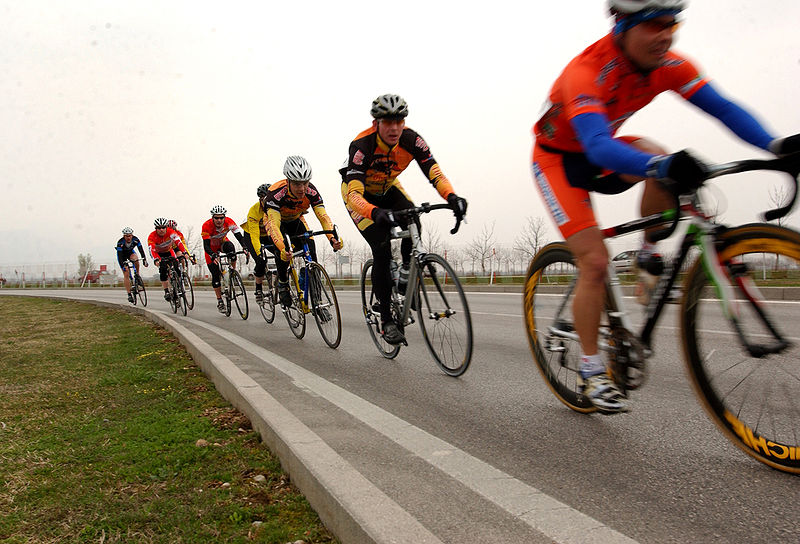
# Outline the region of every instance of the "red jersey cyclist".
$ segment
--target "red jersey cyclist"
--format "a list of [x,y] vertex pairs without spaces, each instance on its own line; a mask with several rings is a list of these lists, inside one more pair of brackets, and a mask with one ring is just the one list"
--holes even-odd
[[123,280],[129,302],[133,303],[134,301],[131,291],[131,286],[130,279],[125,266],[125,261],[130,260],[134,265],[136,273],[139,274],[139,262],[135,252],[137,248],[142,258],[144,266],[147,267],[148,263],[143,247],[139,239],[133,234],[133,229],[129,227],[122,228],[122,238],[120,238],[116,246],[117,256],[118,262],[123,273]]
[[173,264],[177,269],[178,263],[177,259],[187,252],[185,247],[176,233],[168,227],[168,219],[161,217],[154,220],[154,226],[155,230],[148,235],[148,246],[153,259],[154,264],[159,267],[159,275],[164,293],[165,300],[170,301],[170,295],[167,282],[168,273],[166,257],[175,257]]
[[598,330],[604,300],[608,253],[594,215],[589,193],[618,194],[641,181],[645,182],[640,212],[645,215],[669,208],[674,201],[673,196],[697,188],[706,178],[706,166],[686,150],[670,154],[654,141],[636,136],[615,137],[615,133],[626,120],[662,92],[672,91],[722,122],[741,139],[759,148],[781,154],[800,149],[800,136],[777,140],[748,112],[719,93],[716,87],[684,56],[670,50],[679,15],[686,5],[686,0],[609,0],[608,5],[615,22],[610,33],[586,49],[570,62],[552,86],[546,111],[534,126],[535,141],[532,168],[536,184],[554,220],[575,257],[580,273],[574,296],[574,324],[582,346],[580,373],[583,393],[603,414],[628,411],[627,400],[607,374],[606,365],[598,350]]
[[[373,257],[372,280],[374,292],[379,302],[384,340],[391,344],[399,344],[405,341],[404,333],[392,322],[390,307],[391,286],[392,282],[390,267],[391,260],[390,229],[395,225],[388,212],[414,207],[413,202],[396,178],[415,160],[424,174],[443,199],[447,200],[457,217],[462,218],[466,212],[468,202],[454,193],[451,183],[444,175],[423,138],[404,124],[409,110],[406,101],[398,95],[386,94],[375,99],[371,106],[372,126],[360,133],[350,145],[347,164],[340,171],[343,177],[341,188],[342,198],[353,221],[371,248]],[[411,253],[411,240],[405,237],[401,243],[402,266],[401,273],[407,277]],[[404,219],[398,221],[401,227],[407,226]]]
[[[292,248],[287,248],[284,241],[284,234],[295,236],[310,230],[302,215],[312,208],[324,230],[333,230],[333,224],[324,207],[322,197],[314,185],[310,183],[312,172],[310,165],[303,156],[289,156],[285,162],[283,170],[285,178],[270,186],[262,200],[267,219],[267,231],[271,237],[272,245],[268,247],[276,257],[276,265],[278,272],[278,290],[281,303],[285,308],[292,304],[289,292],[288,271]],[[335,252],[342,248],[342,242],[330,234],[326,234],[328,240]],[[314,240],[309,237],[308,244],[312,258],[316,261],[316,252]]]
[[212,286],[217,298],[217,306],[220,313],[225,313],[225,305],[222,300],[221,285],[221,271],[219,265],[219,252],[226,253],[234,268],[236,263],[236,250],[232,242],[227,239],[227,233],[232,232],[241,245],[246,249],[242,230],[234,220],[226,216],[227,210],[218,204],[210,210],[211,218],[202,225],[201,232],[204,248],[206,264],[212,276]]

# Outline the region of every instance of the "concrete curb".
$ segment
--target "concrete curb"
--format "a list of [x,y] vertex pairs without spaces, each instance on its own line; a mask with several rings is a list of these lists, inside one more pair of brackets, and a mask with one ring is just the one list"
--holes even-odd
[[[294,484],[302,492],[328,529],[344,544],[405,544],[411,542],[423,544],[444,544],[394,501],[376,487],[258,384],[226,357],[185,327],[172,319],[143,308],[92,300],[78,300],[66,297],[47,296],[53,299],[87,303],[140,315],[170,331],[184,346],[225,399],[247,416],[266,444],[278,458]],[[35,292],[23,293],[13,293],[36,297]]]

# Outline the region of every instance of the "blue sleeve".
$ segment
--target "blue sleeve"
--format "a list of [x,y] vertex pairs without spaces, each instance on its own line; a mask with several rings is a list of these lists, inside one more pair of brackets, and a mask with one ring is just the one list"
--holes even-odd
[[585,113],[572,118],[571,124],[576,133],[589,160],[596,165],[616,172],[644,177],[647,177],[647,164],[655,155],[641,151],[613,137],[610,130],[607,118],[604,114],[596,113]]
[[774,139],[752,115],[738,105],[720,95],[712,85],[707,83],[689,98],[688,101],[721,121],[741,139],[759,148],[767,150],[769,143]]

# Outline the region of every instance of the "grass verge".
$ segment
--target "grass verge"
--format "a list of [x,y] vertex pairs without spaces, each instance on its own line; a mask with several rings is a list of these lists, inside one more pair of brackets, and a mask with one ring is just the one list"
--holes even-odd
[[0,301],[0,542],[202,542],[329,543],[335,541],[302,495],[290,484],[289,479],[242,414],[230,406],[218,393],[171,334],[138,316],[81,303],[5,296]]

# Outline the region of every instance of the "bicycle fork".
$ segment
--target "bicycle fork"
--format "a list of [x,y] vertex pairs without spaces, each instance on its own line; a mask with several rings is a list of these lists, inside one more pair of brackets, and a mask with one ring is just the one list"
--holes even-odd
[[[721,261],[714,242],[714,237],[710,235],[701,235],[698,240],[701,247],[702,263],[705,272],[716,292],[725,318],[731,323],[742,345],[750,355],[756,358],[762,358],[768,355],[781,352],[792,345],[776,328],[765,311],[764,299],[748,272],[748,266],[743,262],[731,262],[725,263]],[[742,326],[740,306],[735,299],[733,285],[736,286],[753,309],[756,316],[773,337],[775,342],[771,344],[750,342]]]

